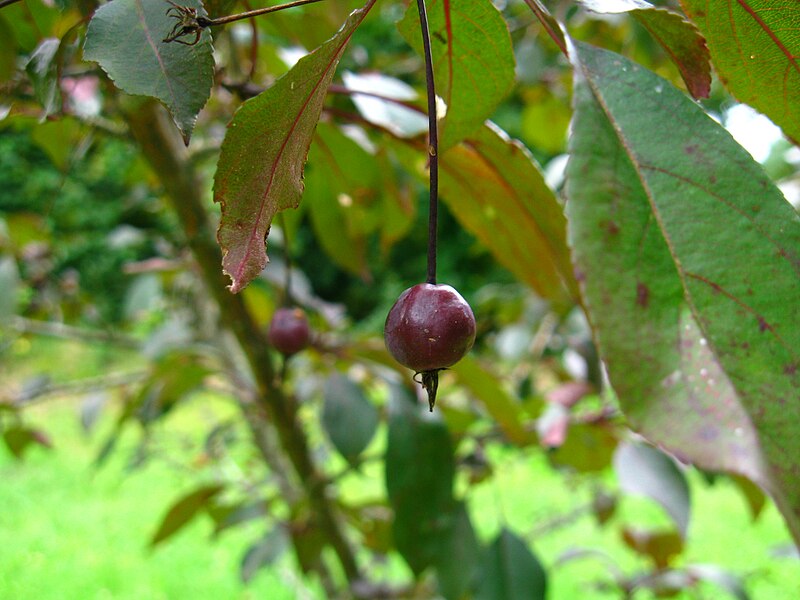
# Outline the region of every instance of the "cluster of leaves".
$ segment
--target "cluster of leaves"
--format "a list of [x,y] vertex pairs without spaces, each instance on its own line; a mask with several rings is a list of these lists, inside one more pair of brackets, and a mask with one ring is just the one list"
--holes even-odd
[[[489,0],[429,0],[437,88],[442,101],[441,192],[452,215],[527,291],[510,300],[506,290],[487,287],[474,293],[481,333],[478,357],[464,360],[445,375],[441,418],[424,415],[410,387],[374,336],[343,336],[342,324],[313,293],[294,295],[318,314],[315,350],[293,360],[282,386],[311,409],[303,425],[327,435],[318,445],[339,454],[324,464],[327,486],[349,476],[369,478],[373,458],[385,465],[385,491],[370,501],[333,500],[350,533],[372,556],[401,555],[415,581],[401,593],[483,598],[544,597],[546,573],[525,535],[503,526],[488,542],[478,539],[469,507],[470,490],[493,481],[492,449],[548,447],[553,467],[580,475],[599,523],[618,524],[625,545],[651,562],[646,570],[629,574],[612,567],[611,578],[628,594],[644,587],[664,596],[708,579],[742,598],[737,582],[719,569],[679,563],[689,521],[689,493],[682,469],[659,449],[633,441],[625,423],[684,463],[753,480],[773,497],[796,541],[800,539],[799,378],[800,219],[765,172],[691,97],[726,96],[712,85],[711,65],[731,94],[773,118],[790,140],[798,140],[800,11],[757,0],[694,2],[661,9],[641,0],[553,4],[556,20],[538,0],[512,3],[502,12]],[[417,10],[398,1],[339,2],[272,14],[247,26],[217,30],[204,29],[194,45],[162,42],[175,24],[159,2],[114,0],[98,8],[84,29],[81,4],[60,14],[34,1],[0,10],[1,40],[25,68],[0,63],[11,97],[6,122],[31,114],[77,120],[75,84],[100,73],[81,60],[97,62],[117,89],[157,98],[168,108],[200,172],[213,156],[213,194],[222,212],[217,236],[224,255],[222,266],[263,327],[275,303],[276,263],[267,267],[266,238],[277,214],[286,245],[313,230],[316,243],[341,270],[367,280],[376,256],[385,255],[413,228],[427,150],[421,119],[419,62],[398,39],[421,51]],[[242,565],[245,580],[291,545],[303,572],[323,572],[325,532],[318,528],[313,506],[292,492],[292,484],[275,469],[236,481],[216,481],[184,496],[168,511],[152,542],[161,543],[202,511],[212,515],[218,532],[256,518],[269,522],[268,533],[246,552]],[[118,429],[136,421],[148,432],[190,393],[222,374],[243,407],[253,403],[254,389],[231,355],[201,293],[191,288],[188,318],[169,321],[149,345],[151,365],[123,404]],[[671,526],[653,530],[629,527],[611,518],[618,494],[645,494],[666,509]],[[104,82],[102,115],[111,119],[137,109],[135,103]],[[548,183],[535,157],[547,160],[566,150],[569,156],[563,189]],[[229,444],[229,426],[222,424],[207,437],[206,453],[216,459]],[[602,489],[597,474],[614,465],[620,491]],[[287,67],[289,45],[315,49]],[[218,1],[205,5],[211,15],[225,14],[234,3]],[[579,375],[562,367],[570,352],[586,369]],[[21,453],[19,425],[12,426],[5,442]],[[554,567],[587,554],[581,549],[548,561]],[[758,507],[762,492],[737,479]],[[365,584],[357,594],[379,596],[381,589]],[[606,368],[611,387],[603,385],[597,351]],[[223,140],[217,123],[230,120]],[[613,35],[614,23],[632,39]],[[184,3],[205,17],[199,2]],[[115,435],[105,445],[100,458],[113,448]]]

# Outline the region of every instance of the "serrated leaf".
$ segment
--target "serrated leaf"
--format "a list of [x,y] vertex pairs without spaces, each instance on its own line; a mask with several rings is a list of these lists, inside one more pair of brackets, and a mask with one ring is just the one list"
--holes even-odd
[[[437,93],[447,105],[447,116],[439,125],[441,134],[440,151],[445,150],[477,130],[513,88],[515,83],[515,61],[509,32],[504,18],[490,0],[428,0],[427,8]],[[398,24],[399,31],[419,54],[423,53],[417,5],[411,2],[404,17]]]
[[204,509],[211,499],[224,489],[224,486],[216,484],[198,488],[192,492],[183,496],[174,503],[163,518],[156,532],[150,542],[151,547],[157,545],[175,534],[192,520],[200,511]]
[[338,374],[333,374],[328,379],[324,388],[322,423],[326,433],[337,450],[348,462],[353,463],[367,446],[375,434],[379,421],[379,415],[377,409],[366,397],[360,387],[348,378]]
[[433,417],[400,387],[392,386],[389,409],[388,438],[385,463],[386,482],[388,497],[395,514],[392,531],[396,548],[416,575],[435,563],[439,555],[443,537],[450,525],[449,515],[454,511],[453,486],[455,467],[452,443],[445,424]]
[[[210,32],[204,29],[198,42],[191,46],[175,42],[168,43],[162,42],[174,26],[176,20],[166,14],[169,4],[160,0],[113,0],[96,10],[89,25],[84,46],[84,59],[98,63],[119,88],[130,94],[149,96],[159,99],[169,110],[183,137],[184,143],[188,144],[198,114],[208,100],[213,82],[214,66]],[[207,16],[200,0],[181,0],[182,5],[196,9],[199,16]]]
[[681,535],[685,537],[687,532],[690,513],[690,504],[689,487],[683,474],[671,459],[655,448],[641,444],[625,443],[619,446],[614,456],[614,467],[621,489],[628,494],[644,496],[660,504],[671,517]]
[[60,47],[60,40],[53,38],[46,38],[40,42],[30,57],[25,69],[33,85],[35,96],[44,109],[43,118],[50,114],[61,111],[61,93],[59,84],[57,64],[55,60]]
[[303,169],[327,91],[339,62],[353,34],[376,0],[370,0],[364,7],[353,12],[336,35],[305,57],[263,93],[243,103],[236,113],[223,142],[214,182],[214,200],[221,204],[222,216],[217,236],[224,255],[222,268],[232,278],[231,291],[237,293],[262,272],[268,261],[266,253],[266,237],[273,218],[278,211],[298,206],[303,190]]
[[740,101],[750,105],[769,117],[796,143],[800,142],[800,10],[795,2],[777,3],[773,0],[680,0],[685,12],[706,38],[714,66],[726,87]]
[[547,576],[541,564],[524,541],[504,527],[485,554],[482,561],[484,566],[481,575],[481,583],[475,596],[475,600],[545,600],[547,588]]
[[566,222],[561,205],[545,181],[534,159],[521,143],[510,138],[496,126],[488,123],[467,140],[444,154],[441,161],[440,182],[442,197],[462,225],[471,232],[491,251],[495,258],[521,281],[528,284],[541,296],[559,305],[569,305],[580,295],[572,271],[566,239]]
[[642,434],[684,460],[708,469],[743,474],[772,492],[796,540],[800,541],[800,441],[790,424],[800,422],[800,355],[800,302],[800,218],[748,153],[694,103],[665,80],[618,55],[578,43],[572,54],[576,71],[570,160],[567,170],[567,212],[573,257],[600,352],[627,418]]
[[678,68],[687,88],[694,98],[707,98],[710,92],[711,82],[710,55],[704,39],[696,27],[680,15],[664,8],[656,7],[644,0],[580,0],[580,3],[593,12],[604,14],[628,13],[642,25],[665,51]]

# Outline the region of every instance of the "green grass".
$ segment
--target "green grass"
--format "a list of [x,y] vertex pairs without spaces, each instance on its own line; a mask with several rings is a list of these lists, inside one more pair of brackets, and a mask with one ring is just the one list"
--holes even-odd
[[[5,541],[0,552],[0,599],[29,600],[225,599],[322,597],[318,588],[296,576],[292,558],[288,555],[244,586],[238,579],[239,561],[246,548],[264,533],[264,523],[251,522],[210,541],[211,521],[204,515],[154,550],[147,544],[168,506],[183,494],[213,479],[213,467],[192,459],[212,421],[235,413],[229,403],[202,393],[167,417],[158,436],[175,452],[168,461],[156,459],[129,473],[124,467],[139,434],[132,427],[125,431],[119,449],[99,471],[91,465],[116,416],[116,406],[107,408],[91,437],[78,424],[79,398],[49,400],[25,410],[25,422],[49,433],[55,449],[31,448],[21,463],[0,444],[0,538]],[[619,537],[620,524],[663,525],[668,522],[659,508],[644,500],[627,499],[609,525],[600,528],[588,514],[534,538],[535,528],[588,502],[587,485],[565,486],[565,478],[552,470],[540,450],[519,452],[497,447],[488,448],[495,478],[473,488],[467,500],[480,541],[488,544],[503,525],[529,540],[548,571],[551,600],[602,600],[621,597],[618,591],[598,588],[598,582],[610,582],[608,571],[599,560],[588,559],[557,566],[557,557],[574,548],[590,548],[605,551],[626,575],[647,567],[647,562],[624,547]],[[744,578],[752,600],[786,600],[800,597],[800,562],[771,555],[773,549],[790,541],[777,510],[770,504],[758,520],[751,524],[744,499],[725,479],[711,487],[691,472],[692,516],[686,550],[676,565],[715,563]],[[35,374],[45,365],[56,367],[56,381],[136,366],[131,358],[91,348],[36,342],[33,347],[21,348],[0,366],[0,389]],[[370,462],[362,475],[347,475],[341,496],[352,499],[378,498],[383,492],[382,465]],[[395,579],[409,574],[400,559],[393,559],[376,574]],[[715,586],[705,585],[701,595],[683,594],[677,598],[729,598]],[[382,435],[370,446],[370,453],[379,453],[386,437]],[[645,593],[635,595],[636,600],[651,598]],[[314,409],[306,406],[304,413],[309,418]]]

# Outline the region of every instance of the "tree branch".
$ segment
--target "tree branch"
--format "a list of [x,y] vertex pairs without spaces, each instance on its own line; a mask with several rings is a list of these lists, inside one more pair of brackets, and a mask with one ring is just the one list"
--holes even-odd
[[[227,289],[228,281],[221,268],[222,254],[214,238],[197,176],[181,139],[165,112],[154,101],[146,101],[134,109],[126,111],[127,122],[146,159],[160,179],[173,209],[178,215],[189,247],[200,268],[203,281],[219,307],[222,323],[233,333],[245,355],[256,385],[260,405],[266,418],[255,420],[253,411],[241,408],[254,434],[269,422],[275,429],[282,448],[288,457],[308,500],[317,525],[334,551],[351,586],[362,578],[355,557],[333,505],[326,496],[324,480],[312,460],[306,437],[298,421],[296,404],[276,383],[275,368],[267,342],[240,295],[231,294]],[[273,462],[257,438],[256,444],[266,462]]]

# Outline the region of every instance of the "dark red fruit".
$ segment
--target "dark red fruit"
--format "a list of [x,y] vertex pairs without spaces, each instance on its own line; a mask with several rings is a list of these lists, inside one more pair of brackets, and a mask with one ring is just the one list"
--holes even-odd
[[469,305],[452,286],[423,283],[408,289],[402,293],[388,314],[385,326],[385,341],[388,350],[398,362],[422,375],[422,383],[428,393],[432,411],[438,384],[438,371],[451,366],[460,360],[472,347],[475,339],[476,327],[474,315]]
[[309,324],[305,313],[301,308],[295,307],[291,308],[280,308],[275,311],[268,330],[268,339],[274,348],[286,356],[290,356],[304,349],[309,345],[311,336]]

